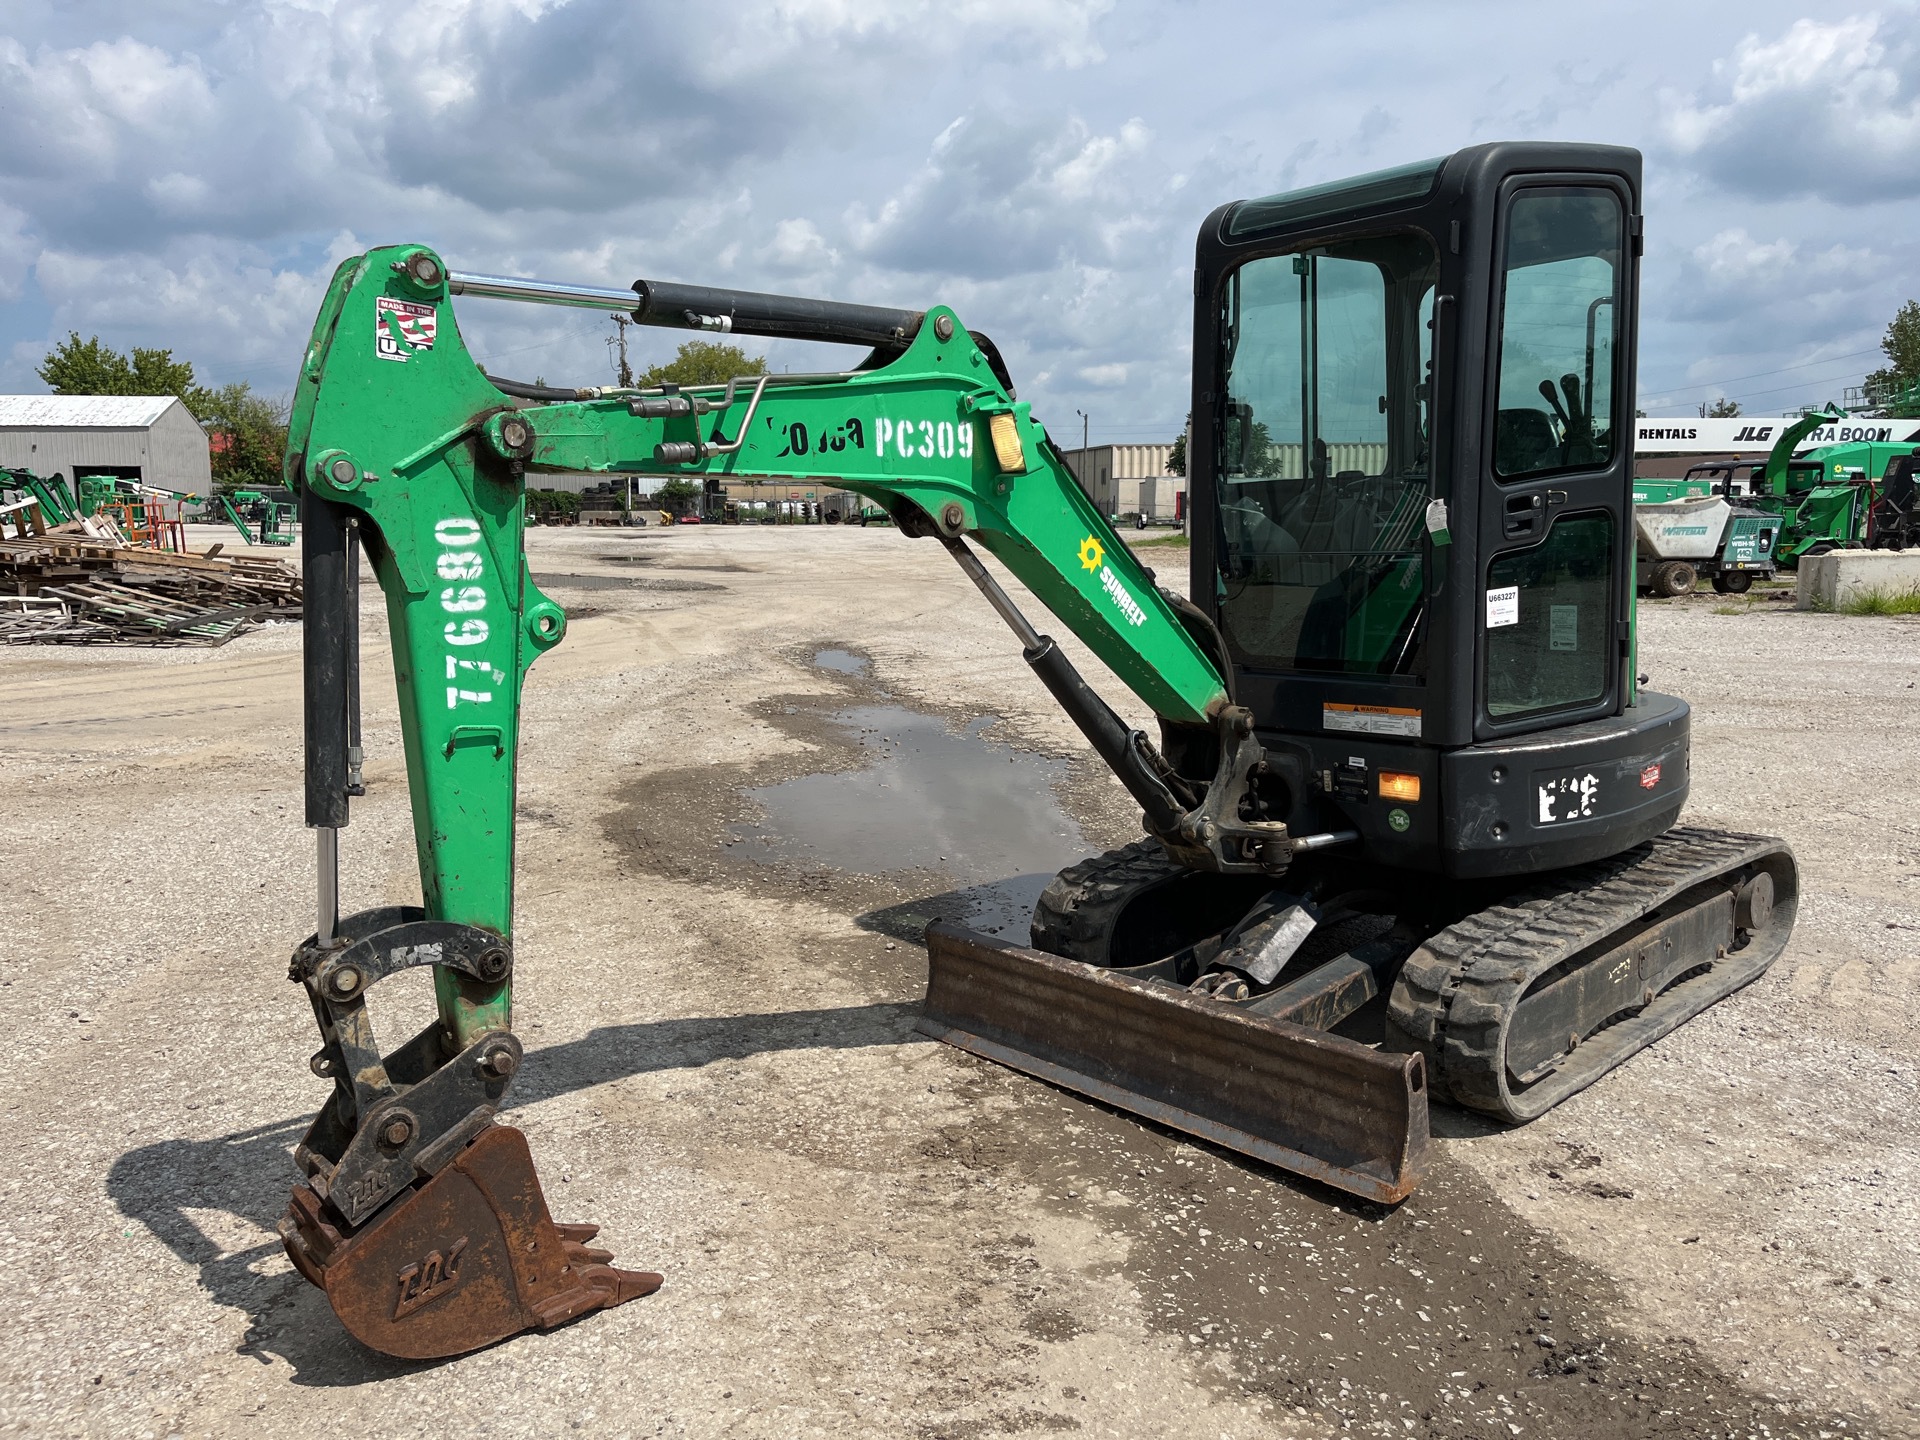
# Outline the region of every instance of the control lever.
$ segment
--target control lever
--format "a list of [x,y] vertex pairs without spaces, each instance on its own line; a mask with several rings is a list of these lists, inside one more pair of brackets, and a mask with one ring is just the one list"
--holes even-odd
[[1577,374],[1567,373],[1561,378],[1561,384],[1566,396],[1570,431],[1577,419],[1582,432],[1590,432],[1591,424],[1591,414],[1582,410],[1581,401],[1581,382]]
[[1565,430],[1570,433],[1571,425],[1567,410],[1562,406],[1559,396],[1550,380],[1542,380],[1539,384],[1539,393],[1544,397]]

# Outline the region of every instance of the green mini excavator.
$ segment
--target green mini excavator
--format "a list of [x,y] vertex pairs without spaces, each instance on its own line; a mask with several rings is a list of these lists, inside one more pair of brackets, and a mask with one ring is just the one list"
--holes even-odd
[[[1143,838],[1060,873],[1039,901],[1027,947],[935,923],[923,1032],[1327,1186],[1391,1204],[1420,1179],[1432,1096],[1512,1122],[1533,1118],[1764,970],[1783,948],[1797,904],[1796,865],[1778,840],[1675,826],[1688,791],[1688,706],[1636,686],[1631,483],[1641,157],[1613,146],[1511,143],[1218,209],[1201,225],[1194,282],[1189,596],[1161,587],[1084,495],[989,340],[946,307],[901,310],[647,281],[619,290],[459,272],[419,244],[376,249],[342,263],[329,286],[298,378],[285,475],[303,497],[307,821],[319,838],[319,923],[292,959],[323,1039],[310,1064],[332,1091],[295,1155],[302,1173],[280,1229],[290,1256],[356,1338],[396,1357],[443,1357],[651,1292],[660,1276],[616,1268],[589,1226],[553,1222],[524,1137],[495,1118],[525,1057],[512,1029],[514,802],[521,686],[534,659],[563,640],[567,618],[530,578],[522,547],[526,486],[544,472],[817,479],[883,507],[904,534],[949,553],[1011,629],[1034,672],[1141,807]],[[747,376],[716,386],[562,389],[487,376],[462,343],[455,298],[585,307],[675,329],[857,344],[871,353],[849,372]],[[341,914],[337,848],[358,783],[356,556],[364,546],[387,599],[422,899]],[[1159,718],[1153,735],[1125,725],[977,553],[984,549]],[[390,1052],[377,1042],[366,999],[386,976],[431,967],[438,1019]]]

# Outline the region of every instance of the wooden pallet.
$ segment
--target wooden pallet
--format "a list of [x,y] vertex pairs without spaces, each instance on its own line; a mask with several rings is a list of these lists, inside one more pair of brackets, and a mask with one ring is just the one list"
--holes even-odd
[[74,523],[45,533],[0,538],[0,643],[127,643],[220,645],[266,621],[299,619],[302,605],[301,580],[293,566],[282,560],[172,552],[120,544],[109,526]]

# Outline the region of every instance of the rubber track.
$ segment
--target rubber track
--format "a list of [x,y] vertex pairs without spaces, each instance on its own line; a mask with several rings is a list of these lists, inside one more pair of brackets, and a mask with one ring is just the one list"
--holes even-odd
[[1170,858],[1159,840],[1145,838],[1065,868],[1046,887],[1035,907],[1030,931],[1034,948],[1066,958],[1097,965],[1108,964],[1110,944],[1121,911],[1144,890],[1187,873],[1185,868]]
[[[1531,1120],[1762,973],[1786,946],[1797,902],[1797,876],[1790,850],[1779,839],[1682,827],[1617,857],[1555,874],[1434,934],[1408,959],[1391,993],[1389,1045],[1425,1052],[1431,1086],[1440,1097],[1512,1121]],[[1749,866],[1770,870],[1777,895],[1772,922],[1740,949],[1718,960],[1708,956],[1701,971],[1670,986],[1646,1008],[1587,1037],[1555,1071],[1516,1095],[1510,1089],[1504,1063],[1510,1017],[1534,980],[1567,959],[1590,948],[1601,954],[1609,936],[1635,924],[1658,906],[1700,883]]]

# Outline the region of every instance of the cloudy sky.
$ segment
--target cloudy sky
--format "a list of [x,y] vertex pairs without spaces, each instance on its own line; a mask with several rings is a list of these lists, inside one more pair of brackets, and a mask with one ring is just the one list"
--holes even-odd
[[[373,244],[423,240],[460,268],[623,286],[642,276],[915,307],[942,300],[1001,343],[1022,391],[1065,443],[1077,443],[1083,409],[1096,442],[1171,439],[1185,410],[1192,243],[1199,221],[1216,204],[1513,137],[1631,143],[1647,152],[1649,185],[1640,407],[1658,416],[1725,393],[1756,414],[1832,397],[1878,363],[1878,340],[1895,306],[1920,292],[1920,15],[1911,3],[1864,10],[1756,0],[1555,6],[1538,3],[1206,3],[1202,0],[735,0],[675,5],[608,0],[0,0],[0,391],[38,391],[33,365],[69,329],[117,346],[169,346],[208,379],[285,392],[327,276],[336,260]],[[604,317],[474,300],[459,311],[470,345],[498,373],[580,384],[610,378]],[[773,364],[815,369],[819,350],[774,345]],[[672,353],[672,332],[640,332],[639,361]]]

